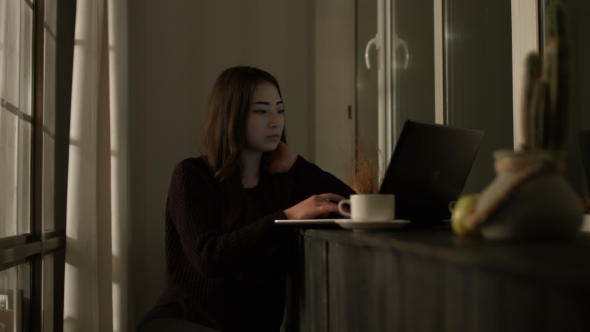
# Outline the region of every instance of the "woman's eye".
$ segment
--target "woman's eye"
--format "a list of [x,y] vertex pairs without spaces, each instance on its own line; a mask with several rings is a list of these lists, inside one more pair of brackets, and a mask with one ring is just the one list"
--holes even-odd
[[277,112],[280,114],[284,114],[285,112],[284,108],[283,110],[278,110]]
[[263,114],[267,113],[266,112],[266,110],[253,110],[254,113]]

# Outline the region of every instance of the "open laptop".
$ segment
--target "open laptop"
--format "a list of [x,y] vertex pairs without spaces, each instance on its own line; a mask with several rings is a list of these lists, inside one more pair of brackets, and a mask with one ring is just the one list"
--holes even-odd
[[[379,193],[395,195],[395,219],[410,220],[413,226],[425,226],[434,225],[450,218],[451,213],[449,207],[450,202],[457,200],[462,191],[480,146],[484,133],[483,131],[437,124],[425,123],[407,120],[404,125],[380,187]],[[334,218],[332,219],[276,220],[276,223],[290,224],[297,223],[333,223],[345,218]]]

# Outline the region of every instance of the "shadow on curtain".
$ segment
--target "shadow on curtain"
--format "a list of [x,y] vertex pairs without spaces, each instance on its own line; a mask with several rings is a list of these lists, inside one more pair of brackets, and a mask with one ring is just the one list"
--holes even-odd
[[126,19],[127,2],[119,0],[78,0],[76,16],[68,176],[67,227],[64,309],[64,331],[124,331],[127,327],[127,241],[128,217],[127,132],[127,42]]

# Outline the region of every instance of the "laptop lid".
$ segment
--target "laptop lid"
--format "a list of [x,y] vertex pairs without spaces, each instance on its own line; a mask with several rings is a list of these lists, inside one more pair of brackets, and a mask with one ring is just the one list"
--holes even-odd
[[407,120],[404,125],[380,187],[380,193],[387,194],[394,194],[396,207],[395,215],[397,219],[408,219],[414,223],[427,222],[436,222],[450,218],[449,203],[456,201],[461,193],[471,169],[484,134],[481,130],[468,129],[439,124],[423,123]]

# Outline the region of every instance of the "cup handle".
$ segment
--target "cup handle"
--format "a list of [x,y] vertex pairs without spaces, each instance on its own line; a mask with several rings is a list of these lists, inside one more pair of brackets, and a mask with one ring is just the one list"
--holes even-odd
[[448,205],[448,209],[450,213],[453,213],[454,212],[454,208],[457,201],[453,200],[455,201],[451,201]]
[[345,199],[340,201],[339,201],[338,205],[338,209],[341,214],[348,217],[351,217],[351,214],[348,212],[344,210],[343,211],[342,205],[344,205],[346,204],[350,206],[350,201],[349,199]]

